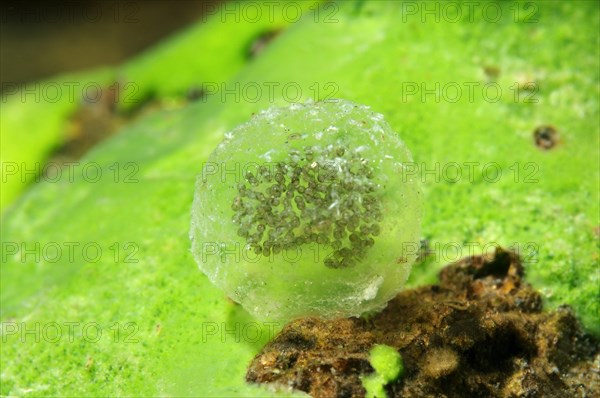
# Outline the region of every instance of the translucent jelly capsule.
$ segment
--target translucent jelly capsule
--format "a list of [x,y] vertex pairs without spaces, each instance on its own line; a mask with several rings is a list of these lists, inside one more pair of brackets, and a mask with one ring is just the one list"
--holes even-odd
[[342,100],[294,105],[287,108],[272,108],[258,114],[229,133],[211,154],[198,177],[192,211],[191,237],[193,254],[200,268],[214,284],[258,319],[287,321],[300,316],[318,316],[324,318],[355,316],[380,309],[402,289],[418,251],[419,244],[422,195],[418,182],[405,168],[412,160],[410,152],[380,114],[374,113],[369,107]]

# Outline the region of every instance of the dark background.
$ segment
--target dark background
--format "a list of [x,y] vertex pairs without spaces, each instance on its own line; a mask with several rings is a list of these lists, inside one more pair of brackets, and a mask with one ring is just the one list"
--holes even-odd
[[19,83],[46,78],[60,73],[77,71],[107,65],[116,65],[147,48],[164,38],[201,19],[202,15],[223,1],[217,0],[137,0],[47,1],[16,1],[0,2],[0,83]]

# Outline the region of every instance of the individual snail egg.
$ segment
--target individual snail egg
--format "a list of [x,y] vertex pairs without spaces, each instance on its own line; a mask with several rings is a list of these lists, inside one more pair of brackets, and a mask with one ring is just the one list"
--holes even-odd
[[316,316],[324,318],[358,316],[366,312],[379,310],[402,289],[418,251],[419,244],[422,195],[418,182],[405,169],[413,160],[406,146],[383,118],[368,107],[343,100],[294,104],[286,108],[273,108],[263,111],[225,135],[225,139],[214,149],[197,180],[192,212],[191,238],[193,254],[200,268],[214,284],[258,319],[287,321],[300,316]]

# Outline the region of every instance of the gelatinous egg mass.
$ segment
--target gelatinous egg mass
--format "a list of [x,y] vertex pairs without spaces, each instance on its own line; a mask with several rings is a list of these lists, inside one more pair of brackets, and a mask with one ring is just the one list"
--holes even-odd
[[227,134],[210,156],[198,178],[192,212],[192,251],[201,270],[232,299],[241,304],[257,319],[286,321],[301,316],[316,316],[324,318],[355,316],[380,309],[402,289],[419,249],[422,194],[416,176],[411,172],[412,158],[406,146],[383,118],[368,107],[343,100],[294,105],[287,108],[271,108],[256,115]]

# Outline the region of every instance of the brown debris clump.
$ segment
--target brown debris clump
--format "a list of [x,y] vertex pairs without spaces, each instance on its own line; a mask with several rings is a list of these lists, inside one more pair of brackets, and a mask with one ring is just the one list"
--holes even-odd
[[366,394],[359,377],[374,372],[368,360],[369,351],[374,344],[386,344],[398,349],[402,356],[405,370],[402,377],[386,386],[388,397],[600,397],[599,342],[583,331],[569,307],[561,307],[554,311],[542,311],[541,295],[522,280],[523,269],[517,254],[498,249],[494,255],[469,257],[446,267],[440,272],[440,284],[402,292],[388,304],[387,308],[369,319],[356,318],[325,321],[313,318],[303,318],[292,322],[256,356],[249,366],[246,377],[249,382],[273,384],[306,392],[315,397],[362,397]]

